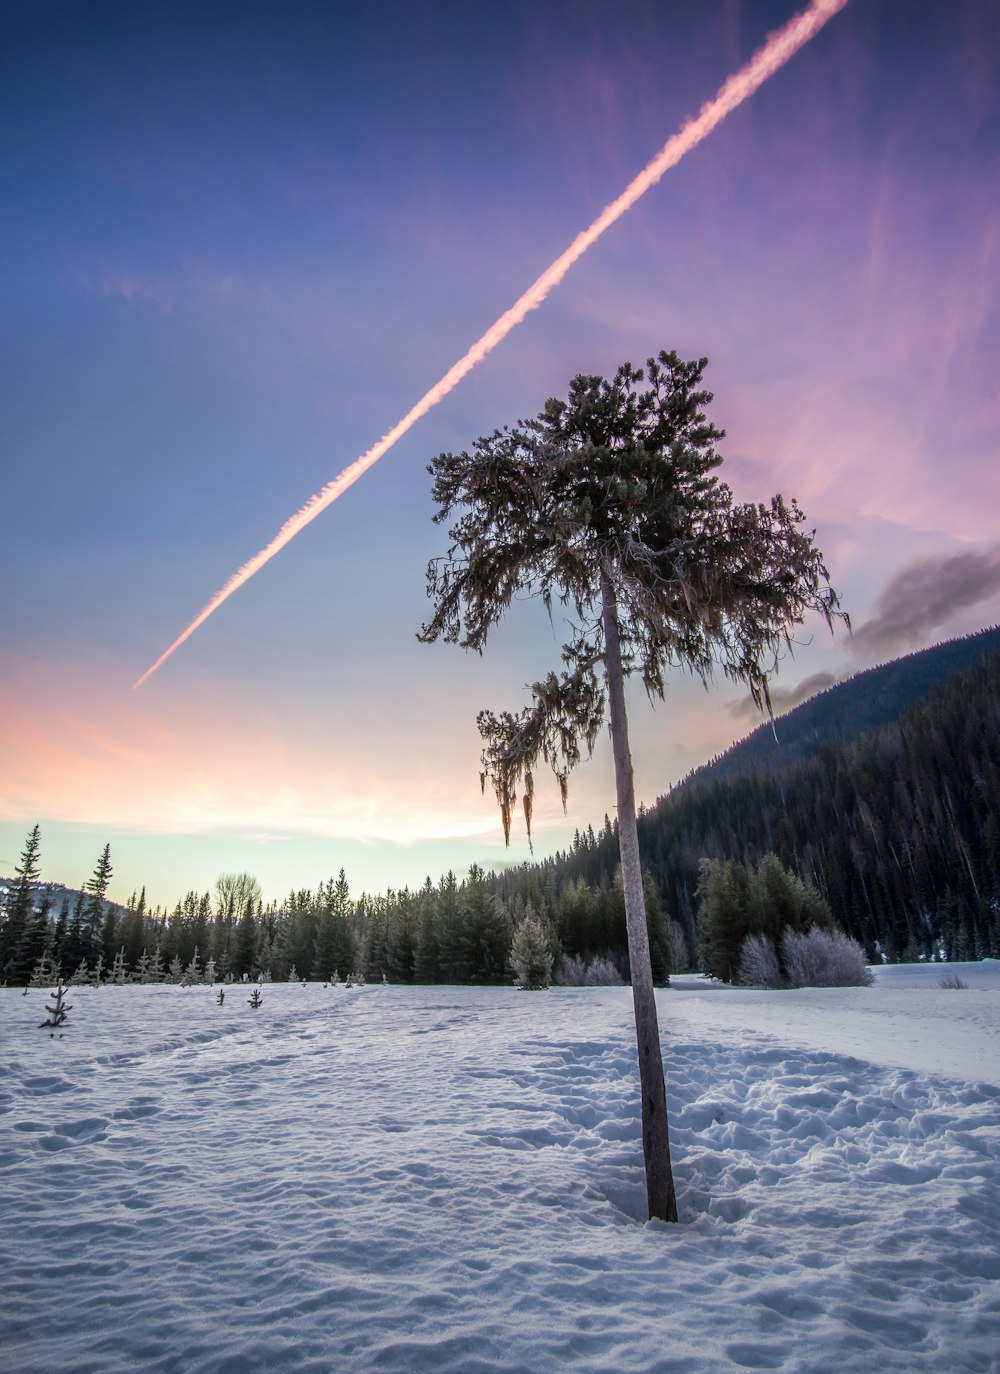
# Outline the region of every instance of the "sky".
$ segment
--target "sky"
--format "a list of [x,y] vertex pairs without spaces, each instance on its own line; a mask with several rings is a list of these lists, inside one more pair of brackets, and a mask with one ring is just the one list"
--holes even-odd
[[[41,0],[8,20],[0,67],[0,491],[0,874],[10,874],[36,821],[45,879],[80,887],[110,842],[116,901],[144,885],[153,906],[211,888],[220,872],[252,871],[270,899],[345,870],[354,896],[530,858],[523,832],[505,849],[494,798],[480,795],[478,709],[520,709],[529,683],[557,665],[566,628],[529,600],[514,605],[482,658],[415,639],[428,614],[425,567],[449,542],[433,517],[428,461],[537,411],[578,373],[605,374],[664,349],[707,359],[712,419],[727,430],[720,473],[740,500],[799,499],[855,631],[803,625],[773,684],[782,707],[863,667],[1000,621],[998,70],[1000,16],[991,0],[854,0],[596,243],[538,309],[353,487],[239,591],[136,692],[131,685],[292,513],[393,426],[797,6],[780,0],[459,3],[48,4]],[[722,681],[707,690],[677,669],[654,710],[640,689],[628,698],[638,797],[647,804],[755,725],[743,691]],[[537,859],[615,811],[610,751],[604,740],[573,777],[565,817],[554,781],[538,780],[533,831]]]

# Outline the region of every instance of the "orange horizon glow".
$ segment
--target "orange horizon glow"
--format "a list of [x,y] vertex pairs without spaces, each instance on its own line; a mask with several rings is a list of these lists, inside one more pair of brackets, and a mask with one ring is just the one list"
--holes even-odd
[[142,686],[166,661],[234,592],[244,585],[284,547],[368,471],[413,425],[448,395],[473,368],[493,351],[532,310],[537,308],[583,254],[668,171],[707,137],[723,120],[796,54],[833,16],[846,6],[848,0],[813,0],[809,7],[770,36],[744,67],[727,79],[713,99],[679,130],[629,184],[514,303],[379,441],[329,482],[284,523],[273,540],[239,568],[180,635],[133,684],[133,691]]

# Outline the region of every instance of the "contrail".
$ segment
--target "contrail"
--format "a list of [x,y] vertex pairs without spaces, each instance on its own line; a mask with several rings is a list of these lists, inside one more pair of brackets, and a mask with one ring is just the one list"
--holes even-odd
[[727,79],[715,97],[702,107],[698,115],[683,126],[629,184],[516,301],[425,394],[388,433],[313,496],[282,527],[271,542],[247,562],[231,578],[151,667],[133,685],[133,690],[141,686],[234,592],[246,583],[289,542],[348,489],[418,421],[434,407],[534,309],[538,307],[586,250],[665,174],[806,44],[846,4],[848,0],[813,0],[809,7],[771,35],[743,68]]

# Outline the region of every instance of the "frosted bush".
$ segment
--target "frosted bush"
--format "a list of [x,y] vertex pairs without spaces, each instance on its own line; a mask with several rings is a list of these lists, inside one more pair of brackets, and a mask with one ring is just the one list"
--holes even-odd
[[586,961],[579,956],[562,955],[553,973],[553,983],[558,986],[576,987],[585,985]]
[[620,970],[613,960],[607,957],[597,956],[588,961],[580,956],[571,956],[563,955],[554,973],[553,982],[559,986],[622,986],[625,982]]
[[677,921],[668,916],[667,921],[667,938],[671,972],[682,972],[688,970],[693,966],[684,930]]
[[625,984],[625,980],[616,963],[610,958],[598,956],[591,960],[587,968],[586,984],[590,986],[621,986]]
[[739,983],[744,986],[756,986],[773,989],[784,985],[775,946],[766,936],[751,934],[746,937],[742,946],[739,969]]
[[788,983],[792,986],[807,987],[827,987],[870,986],[874,979],[866,964],[864,951],[860,944],[841,932],[833,932],[814,927],[804,934],[798,934],[786,928],[782,940],[782,954]]

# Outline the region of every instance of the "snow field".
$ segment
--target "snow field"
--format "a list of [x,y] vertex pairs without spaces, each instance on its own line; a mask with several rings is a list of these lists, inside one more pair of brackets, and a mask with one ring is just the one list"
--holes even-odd
[[[9,1374],[75,1373],[251,1374],[255,1371],[643,1371],[676,1374],[768,1369],[805,1372],[1000,1371],[1000,1088],[996,1061],[1000,978],[993,964],[994,985],[951,992],[887,977],[874,989],[788,993],[740,992],[686,979],[659,996],[681,1226],[646,1223],[630,989],[325,988],[267,984],[259,1012],[235,986],[219,1008],[209,987],[74,988],[63,1039],[38,1028],[47,994],[0,989],[0,1142],[0,1359]],[[854,1054],[861,1035],[872,1054]]]

